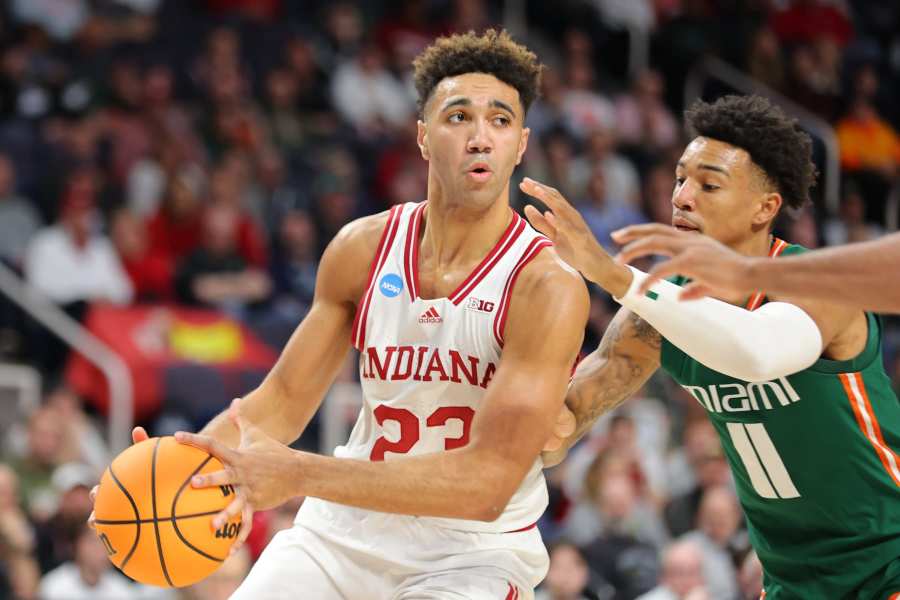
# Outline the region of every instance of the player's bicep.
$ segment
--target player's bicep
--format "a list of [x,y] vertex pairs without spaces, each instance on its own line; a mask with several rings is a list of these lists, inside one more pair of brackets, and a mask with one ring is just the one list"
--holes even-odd
[[530,466],[548,438],[563,402],[571,370],[581,345],[589,307],[589,297],[581,279],[566,272],[557,272],[526,283],[514,293],[507,322],[503,354],[497,371],[473,424],[473,447],[487,452],[498,462],[518,466],[511,471],[521,476]]
[[[284,393],[292,395],[301,393],[323,394],[350,348],[350,334],[357,304],[365,289],[368,269],[385,219],[381,215],[350,223],[330,243],[319,263],[314,299],[310,310],[294,332],[267,380],[268,384],[280,387]],[[316,382],[315,390],[310,389],[312,382]]]

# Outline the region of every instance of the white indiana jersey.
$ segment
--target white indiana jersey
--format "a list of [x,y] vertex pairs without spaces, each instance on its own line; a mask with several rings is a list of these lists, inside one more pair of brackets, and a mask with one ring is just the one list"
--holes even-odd
[[[469,442],[470,430],[501,357],[505,325],[514,284],[523,267],[551,242],[531,228],[523,218],[512,212],[512,220],[494,248],[450,296],[429,300],[419,297],[418,268],[418,241],[426,203],[397,205],[390,213],[370,270],[368,286],[358,306],[352,333],[352,343],[360,352],[360,375],[363,394],[363,407],[347,444],[335,450],[336,456],[381,460],[389,460],[406,455],[421,455],[462,447]],[[541,461],[538,457],[502,514],[495,522],[434,518],[427,518],[440,527],[481,532],[508,532],[532,526],[546,509],[548,499]]]

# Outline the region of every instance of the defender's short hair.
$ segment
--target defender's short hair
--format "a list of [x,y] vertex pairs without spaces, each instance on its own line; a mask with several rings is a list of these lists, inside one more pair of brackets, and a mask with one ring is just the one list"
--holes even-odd
[[515,42],[505,30],[488,29],[481,36],[471,32],[439,38],[414,60],[414,81],[418,96],[419,114],[424,115],[424,107],[437,85],[445,78],[468,73],[483,73],[492,75],[517,90],[523,107],[526,112],[539,93],[540,78],[543,67],[534,53],[524,46]]
[[710,103],[697,100],[685,113],[686,123],[691,137],[702,136],[717,140],[745,150],[790,207],[797,210],[809,202],[809,191],[815,183],[817,171],[812,161],[812,142],[810,136],[800,128],[795,119],[789,117],[779,108],[763,97],[755,95],[745,96],[729,95]]

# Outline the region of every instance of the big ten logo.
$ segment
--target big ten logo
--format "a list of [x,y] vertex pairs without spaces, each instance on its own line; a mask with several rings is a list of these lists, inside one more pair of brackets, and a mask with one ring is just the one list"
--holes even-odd
[[227,523],[220,528],[216,530],[215,534],[215,538],[222,538],[231,539],[235,538],[238,534],[241,527],[241,523]]
[[474,297],[469,297],[466,308],[477,312],[490,313],[495,309],[495,303],[493,302],[482,300]]
[[100,533],[98,537],[103,544],[106,551],[109,556],[116,554],[116,551],[112,545],[108,537],[105,533]]
[[227,485],[219,486],[219,488],[224,497],[228,497],[230,495],[234,494],[235,492],[233,485],[229,484]]
[[390,298],[398,296],[403,291],[403,281],[398,274],[389,273],[382,277],[379,283],[379,288],[382,294]]

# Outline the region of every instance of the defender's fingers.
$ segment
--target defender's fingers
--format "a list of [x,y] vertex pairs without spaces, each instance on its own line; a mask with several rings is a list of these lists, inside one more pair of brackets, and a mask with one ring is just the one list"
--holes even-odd
[[617,230],[611,233],[612,239],[619,244],[625,244],[636,239],[652,235],[668,235],[675,231],[671,226],[665,225],[658,223],[650,223],[646,224],[632,225]]

